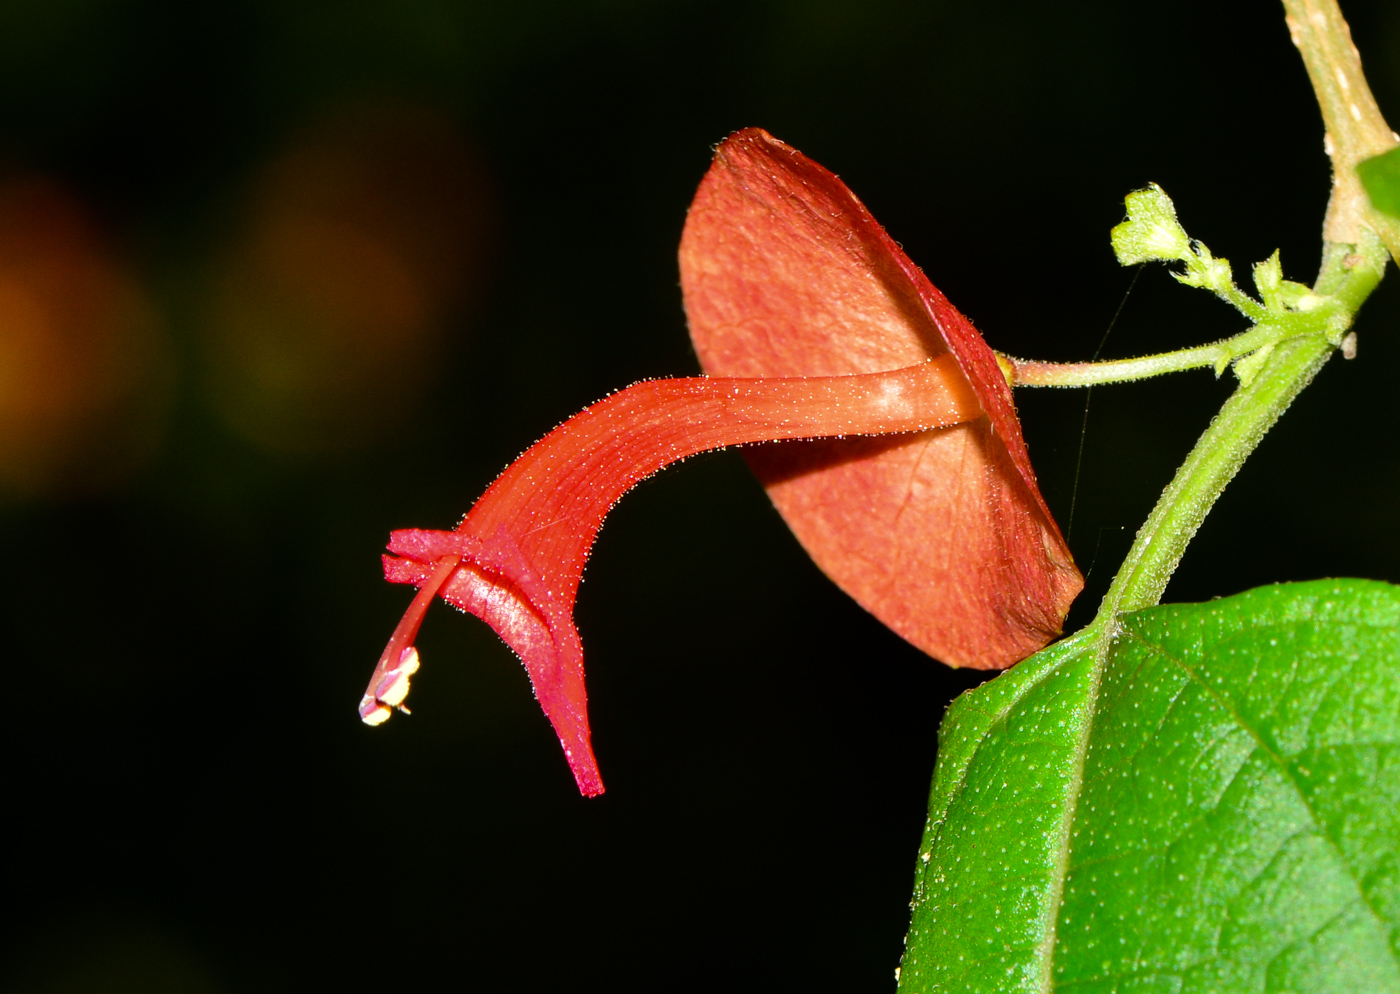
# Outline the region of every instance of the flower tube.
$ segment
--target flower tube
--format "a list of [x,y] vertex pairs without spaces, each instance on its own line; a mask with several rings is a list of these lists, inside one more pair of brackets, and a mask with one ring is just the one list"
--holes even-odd
[[627,490],[663,467],[697,453],[731,445],[786,439],[931,431],[981,417],[978,399],[952,358],[946,356],[900,370],[854,376],[777,379],[691,378],[642,382],[612,395],[568,420],[521,456],[489,487],[455,531],[404,530],[392,534],[384,571],[389,580],[421,587],[378,662],[359,709],[363,721],[379,725],[402,703],[419,661],[413,641],[434,594],[487,622],[522,659],[540,703],[555,728],[582,793],[592,796],[604,790],[589,742],[582,649],[572,616],[579,583],[592,543],[608,511]]

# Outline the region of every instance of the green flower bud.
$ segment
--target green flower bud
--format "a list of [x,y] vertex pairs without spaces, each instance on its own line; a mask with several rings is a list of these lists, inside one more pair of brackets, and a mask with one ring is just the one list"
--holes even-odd
[[1126,266],[1148,261],[1185,261],[1191,259],[1191,246],[1189,238],[1177,219],[1172,201],[1159,186],[1153,184],[1147,188],[1133,192],[1124,199],[1129,218],[1111,230],[1111,242],[1119,263]]
[[1283,279],[1279,250],[1275,251],[1268,259],[1255,265],[1253,271],[1254,283],[1265,306],[1271,311],[1283,311],[1282,287]]
[[1227,259],[1214,257],[1203,243],[1197,242],[1194,246],[1194,252],[1183,257],[1188,265],[1187,273],[1181,274],[1173,273],[1176,279],[1185,285],[1207,289],[1227,298],[1230,291],[1234,289],[1232,269]]

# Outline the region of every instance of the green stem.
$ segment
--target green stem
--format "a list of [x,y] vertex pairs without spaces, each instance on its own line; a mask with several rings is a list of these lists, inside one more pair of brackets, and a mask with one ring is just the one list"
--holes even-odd
[[[1119,614],[1155,605],[1204,518],[1242,464],[1301,390],[1306,387],[1332,353],[1342,330],[1334,312],[1329,322],[1321,320],[1311,333],[1297,335],[1279,343],[1257,374],[1235,391],[1198,441],[1145,522],[1104,599],[1094,626],[1111,624]],[[1361,245],[1328,245],[1315,292],[1332,296],[1341,309],[1346,325],[1383,276],[1386,252],[1376,236],[1364,231]]]
[[1264,321],[1267,316],[1267,309],[1237,287],[1231,283],[1224,287],[1217,288],[1215,292],[1220,298],[1233,306],[1253,322],[1257,324]]
[[[1017,988],[1048,991],[1057,986],[1056,959],[1060,908],[1096,708],[1120,615],[1156,604],[1207,514],[1242,464],[1340,343],[1357,310],[1380,281],[1387,263],[1386,245],[1400,251],[1400,226],[1385,227],[1358,190],[1353,167],[1370,150],[1394,141],[1375,108],[1335,0],[1285,0],[1291,34],[1304,57],[1328,125],[1336,179],[1324,234],[1323,263],[1312,293],[1327,304],[1289,314],[1270,340],[1259,344],[1238,387],[1197,442],[1143,525],[1090,626],[994,682],[1010,688],[1001,697],[985,695],[959,713],[984,723],[941,728],[939,764],[916,884],[913,919],[904,964],[912,969],[900,981],[900,990],[943,989],[925,972],[953,921],[985,894],[999,917],[1008,894],[1031,894],[1020,864],[1006,867],[1008,882],[999,887],[969,870],[965,891],[929,890],[950,870],[940,852],[949,823],[970,834],[948,836],[973,848],[985,842],[950,816],[964,772],[995,727],[1001,751],[1023,742],[1028,751],[1009,760],[993,756],[988,767],[1005,789],[1000,763],[1013,762],[1033,771],[1048,738],[1042,719],[1051,708],[1063,705],[1059,727],[1069,730],[1050,748],[1063,749],[1070,775],[1057,789],[1060,812],[1054,824],[1036,827],[1051,842],[1050,889],[1022,903],[1037,918],[1004,931],[998,919],[994,941],[1005,951],[1041,930],[1029,971],[1020,976]],[[1022,367],[1035,366],[1043,378],[1037,385],[1081,385],[1064,379],[1052,384],[1052,375],[1091,376],[1094,365],[1109,376],[1080,382],[1110,382],[1127,370],[1148,375],[1217,362],[1221,346],[1244,337],[1144,360],[1059,367],[1005,360],[1002,367],[1014,383]],[[1026,732],[1012,739],[1008,716],[1030,690],[1053,675],[1062,682],[1025,715]],[[1023,837],[1021,800],[993,790],[995,809],[1013,811],[1015,835]],[[959,958],[998,955],[997,945],[973,949],[970,941],[952,950]],[[966,895],[945,908],[932,905],[931,893]],[[1094,654],[1088,666],[1080,664],[1085,652]]]
[[1354,172],[1357,162],[1395,146],[1397,139],[1382,116],[1367,83],[1349,29],[1335,0],[1282,0],[1291,37],[1302,56],[1324,118],[1334,170],[1334,184],[1324,228],[1323,264],[1313,292],[1332,297],[1340,307],[1312,334],[1298,335],[1280,343],[1251,380],[1238,388],[1201,437],[1143,525],[1103,601],[1092,628],[1111,625],[1119,614],[1157,604],[1189,543],[1221,492],[1272,425],[1323,365],[1351,319],[1385,273],[1386,249],[1400,250],[1400,230],[1372,208]]
[[1281,346],[1250,385],[1240,387],[1220,410],[1176,474],[1143,526],[1103,602],[1101,613],[1111,615],[1156,605],[1188,544],[1218,497],[1268,430],[1324,363],[1334,349],[1322,336],[1313,336]]
[[1277,340],[1281,330],[1273,324],[1262,324],[1231,338],[1198,347],[1132,359],[1077,363],[1054,363],[1003,356],[1012,367],[1011,382],[1016,387],[1077,387],[1139,380],[1175,372],[1213,366],[1219,373],[1231,361]]

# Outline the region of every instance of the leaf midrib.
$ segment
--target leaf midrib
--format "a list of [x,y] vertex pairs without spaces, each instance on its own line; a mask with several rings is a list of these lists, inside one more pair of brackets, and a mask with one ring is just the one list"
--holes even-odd
[[1071,848],[1072,830],[1082,793],[1089,743],[1096,720],[1104,670],[1110,653],[1122,626],[1116,619],[1096,636],[1090,650],[1094,656],[1090,671],[1090,683],[1085,700],[1085,717],[1076,742],[1072,760],[1070,785],[1056,840],[1057,850],[1051,865],[1051,894],[1046,908],[1042,940],[1036,951],[1038,990],[1044,994],[1049,994],[1054,988],[1053,972],[1055,945],[1057,939],[1059,911],[1062,904]]

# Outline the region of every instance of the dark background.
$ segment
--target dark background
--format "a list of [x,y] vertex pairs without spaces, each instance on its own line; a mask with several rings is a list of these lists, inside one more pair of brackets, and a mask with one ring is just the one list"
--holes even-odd
[[[595,743],[610,792],[582,800],[517,662],[482,623],[437,609],[425,625],[413,716],[370,731],[354,715],[366,678],[408,596],[380,579],[378,552],[392,527],[450,527],[506,462],[574,410],[639,377],[694,374],[673,259],[687,204],[718,139],[759,124],[839,173],[997,349],[1052,360],[1091,356],[1132,280],[1107,247],[1125,192],[1156,180],[1175,198],[1186,227],[1244,273],[1277,246],[1291,279],[1314,275],[1329,175],[1316,108],[1277,4],[878,0],[584,0],[174,3],[151,0],[10,0],[0,7],[0,463],[6,836],[0,990],[13,991],[891,989],[942,708],[979,678],[930,662],[868,617],[810,565],[734,452],[695,459],[638,488],[608,521],[580,596]],[[1330,364],[1234,482],[1187,555],[1167,599],[1203,599],[1274,581],[1349,574],[1399,581],[1396,286],[1385,284],[1359,320],[1360,357]],[[1070,625],[1087,621],[1141,519],[1232,384],[1204,372],[1094,392],[1085,435],[1082,392],[1025,392],[1017,400],[1045,492],[1090,579]],[[1175,285],[1160,267],[1143,271],[1103,352],[1118,357],[1201,343],[1243,327],[1224,304]],[[1344,4],[1382,107],[1400,115],[1400,7],[1378,0]]]

